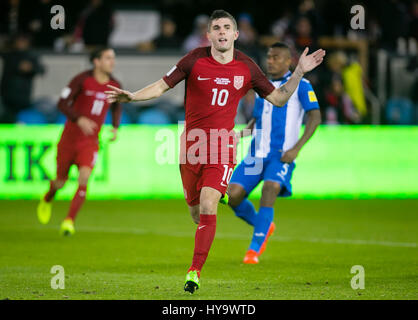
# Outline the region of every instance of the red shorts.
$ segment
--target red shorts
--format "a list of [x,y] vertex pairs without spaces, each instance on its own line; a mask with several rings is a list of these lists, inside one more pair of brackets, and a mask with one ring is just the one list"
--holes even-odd
[[70,168],[72,164],[76,164],[78,168],[85,166],[93,169],[97,158],[98,151],[98,147],[97,143],[85,143],[79,144],[75,143],[71,144],[60,141],[57,148],[57,179],[62,180],[68,179],[68,175]]
[[189,164],[180,164],[180,170],[183,186],[185,198],[189,206],[194,206],[200,204],[200,190],[204,187],[210,187],[216,189],[224,195],[232,175],[235,165],[232,161],[227,164],[197,164],[193,165]]

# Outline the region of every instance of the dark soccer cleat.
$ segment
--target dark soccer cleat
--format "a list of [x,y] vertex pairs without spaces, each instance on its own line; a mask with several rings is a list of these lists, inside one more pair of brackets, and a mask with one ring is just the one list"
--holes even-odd
[[186,276],[184,288],[184,290],[192,294],[198,289],[200,288],[199,276],[196,270],[192,270],[194,271],[189,271]]

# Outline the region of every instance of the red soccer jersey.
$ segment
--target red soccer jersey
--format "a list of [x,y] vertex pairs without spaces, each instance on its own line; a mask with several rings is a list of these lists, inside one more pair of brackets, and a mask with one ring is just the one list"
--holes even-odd
[[275,88],[252,59],[247,56],[238,50],[234,50],[234,59],[225,65],[218,62],[211,56],[210,47],[202,47],[194,50],[182,58],[172,70],[167,73],[163,79],[171,88],[184,79],[186,79],[185,106],[185,119],[187,131],[194,128],[207,129],[227,129],[228,131],[233,129],[238,104],[241,98],[252,88],[263,98],[270,94]]
[[[74,77],[66,88],[63,89],[60,99],[58,103],[58,107],[68,118],[65,125],[61,140],[70,142],[79,141],[93,141],[97,142],[101,127],[105,120],[108,109],[111,107],[112,111],[112,123],[114,127],[118,127],[120,121],[121,111],[121,107],[119,103],[115,103],[110,106],[107,100],[107,96],[105,93],[108,84],[112,85],[116,87],[121,87],[118,81],[111,77],[108,82],[101,84],[94,78],[92,69],[81,73]],[[98,127],[93,135],[87,136],[82,132],[76,121],[80,116],[84,116],[96,122]]]
[[[275,88],[254,61],[238,50],[234,50],[234,57],[232,61],[226,64],[219,63],[211,56],[211,47],[202,47],[194,50],[183,57],[163,78],[167,85],[171,88],[184,79],[186,80],[185,97],[185,121],[186,135],[190,130],[198,128],[210,134],[210,129],[226,129],[229,133],[234,127],[234,120],[240,99],[252,88],[263,98],[269,95]],[[187,140],[187,150],[194,143]]]

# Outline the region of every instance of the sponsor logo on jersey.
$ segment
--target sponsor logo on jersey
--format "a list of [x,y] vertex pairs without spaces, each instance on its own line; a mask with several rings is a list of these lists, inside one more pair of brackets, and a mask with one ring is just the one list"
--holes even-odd
[[93,96],[95,93],[95,91],[90,90],[86,90],[85,93],[86,96]]
[[101,92],[97,92],[96,95],[96,99],[105,100],[107,96],[106,95],[105,93]]
[[234,76],[234,86],[237,90],[241,89],[244,83],[244,76]]
[[231,81],[230,82],[229,78],[217,78],[213,81],[216,83],[220,85],[228,85]]
[[308,95],[310,103],[311,102],[317,102],[317,98],[314,92],[315,91],[308,91]]
[[203,78],[199,75],[197,79],[201,81],[204,80],[208,80],[212,78]]

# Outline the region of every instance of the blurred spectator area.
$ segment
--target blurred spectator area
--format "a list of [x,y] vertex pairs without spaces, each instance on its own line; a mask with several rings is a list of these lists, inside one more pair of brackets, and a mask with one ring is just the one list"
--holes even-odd
[[116,47],[133,47],[139,44],[148,42],[156,38],[160,33],[160,16],[159,12],[150,10],[151,11],[133,10],[116,10],[113,17],[114,19],[115,27],[110,37],[109,42],[110,45]]
[[[56,103],[62,90],[76,74],[84,70],[91,68],[91,66],[85,55],[79,54],[56,54],[50,53],[41,55],[40,61],[48,71],[41,77],[36,77],[34,81],[33,88],[32,99],[34,107],[46,114],[53,112],[56,107]],[[119,54],[117,58],[114,75],[122,84],[124,88],[133,91],[146,86],[152,82],[158,80],[174,66],[181,57],[181,55],[171,55],[167,56],[151,55]],[[151,101],[137,102],[135,106],[141,106],[144,108],[137,108],[131,103],[124,108],[129,115],[132,123],[136,123],[141,112],[156,106],[169,116],[169,122],[175,122],[183,117],[178,114],[180,108],[182,108],[184,96],[184,83],[182,82],[159,98]],[[3,65],[2,59],[0,62],[0,74],[2,73]],[[62,119],[57,120],[59,123]]]
[[[378,124],[418,124],[417,28],[418,22],[418,0],[359,1],[351,0],[305,0],[272,2],[268,11],[258,3],[250,0],[243,0],[240,6],[226,5],[222,7],[236,16],[241,35],[235,46],[248,54],[265,70],[265,59],[268,47],[275,42],[282,41],[291,47],[294,67],[304,47],[308,46],[312,51],[320,47],[327,50],[327,56],[323,65],[306,76],[312,83],[321,106],[327,108],[331,100],[335,110],[344,108],[353,110],[351,120],[343,123]],[[61,0],[66,9],[66,30],[53,35],[54,44],[47,47],[35,44],[35,48],[47,72],[41,76],[34,77],[32,97],[33,105],[43,109],[54,108],[60,92],[77,73],[91,67],[87,60],[87,53],[91,45],[86,40],[74,35],[89,33],[84,29],[99,30],[105,34],[105,42],[116,49],[117,57],[114,75],[127,90],[137,90],[161,78],[189,50],[196,46],[207,45],[205,34],[208,14],[219,7],[216,1],[196,0],[190,3],[182,0],[159,1],[147,0],[140,1],[124,0],[116,2],[104,0]],[[34,17],[27,17],[31,10],[37,12],[35,21],[45,27],[49,12],[50,0],[7,0],[0,5],[2,20],[0,24],[0,50],[7,51],[7,38],[19,30],[34,32]],[[184,81],[157,100],[141,102],[141,110],[129,104],[124,107],[132,123],[143,123],[154,117],[160,122],[175,121],[183,116]],[[350,26],[350,7],[355,4],[362,4],[366,10],[366,29],[353,31]],[[236,123],[244,123],[251,114],[253,97],[251,93],[240,102]],[[345,55],[344,62],[336,69],[328,63],[334,55]],[[96,22],[106,12],[106,28],[97,23],[87,23],[88,19]],[[31,35],[36,39],[43,31]],[[48,122],[54,121],[54,117],[47,117]],[[38,6],[44,10],[34,10]]]
[[[391,53],[382,49],[377,56],[374,76],[369,79],[365,78],[364,93],[366,97],[369,118],[361,122],[374,124],[383,123],[396,123],[385,110],[389,102],[392,109],[399,102],[398,98],[406,98],[413,101],[412,114],[416,114],[415,110],[417,103],[413,97],[413,93],[416,88],[417,75],[416,65],[410,56]],[[42,108],[55,108],[61,91],[76,74],[91,67],[85,54],[58,54],[50,52],[40,55],[40,60],[47,72],[41,76],[35,77],[32,96],[32,100],[35,105],[49,100],[49,107]],[[160,53],[156,51],[151,54],[139,53],[122,53],[117,51],[117,57],[114,75],[122,84],[125,89],[133,91],[146,86],[152,82],[158,80],[174,66],[182,56],[181,52],[173,54]],[[159,105],[165,111],[178,113],[183,103],[184,95],[184,81],[156,100],[137,103],[137,105],[148,107]],[[140,112],[148,109],[140,109],[129,105],[125,108],[131,117],[131,122],[136,124]],[[348,57],[352,56],[357,57],[358,50],[354,46],[344,50]],[[321,103],[321,86],[313,80],[313,85]],[[329,49],[329,59],[336,50]],[[417,123],[416,115],[414,120],[404,124],[410,124]],[[3,61],[0,59],[0,74],[2,73]],[[265,55],[265,50],[260,50],[261,56]],[[174,121],[180,117],[169,118]],[[398,107],[402,108],[404,104],[400,103]],[[326,64],[324,64],[323,71],[326,70]],[[237,122],[244,123],[245,119]]]

